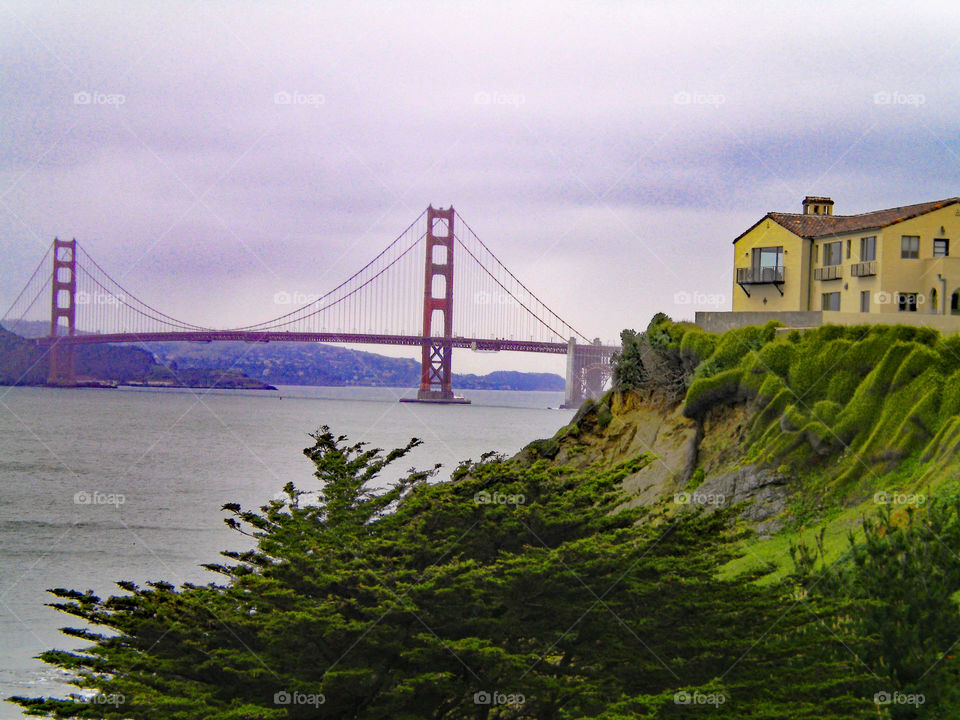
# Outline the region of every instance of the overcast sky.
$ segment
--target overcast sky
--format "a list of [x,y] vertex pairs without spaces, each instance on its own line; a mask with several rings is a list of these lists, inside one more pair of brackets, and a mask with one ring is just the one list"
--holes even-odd
[[[76,237],[106,270],[146,301],[190,323],[223,327],[260,321],[280,314],[271,299],[279,291],[313,293],[329,289],[367,262],[429,204],[453,205],[521,280],[584,334],[613,340],[623,327],[643,327],[656,310],[691,319],[695,310],[730,309],[733,238],[769,210],[798,211],[803,194],[831,195],[841,215],[960,195],[960,11],[954,3],[599,3],[525,2],[342,3],[0,2],[0,307],[9,306],[54,236]],[[508,367],[563,371],[558,358],[458,354],[457,371]]]

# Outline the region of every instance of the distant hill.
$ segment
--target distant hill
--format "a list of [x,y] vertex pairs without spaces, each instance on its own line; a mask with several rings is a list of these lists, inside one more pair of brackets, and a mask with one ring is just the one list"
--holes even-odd
[[[416,387],[420,380],[420,363],[413,359],[389,357],[374,353],[337,346],[317,343],[155,343],[148,346],[162,362],[181,368],[204,368],[227,367],[274,384],[299,385]],[[565,386],[564,377],[550,373],[529,373],[513,371],[497,371],[486,375],[454,374],[453,385],[459,389],[539,390],[562,391]]]
[[[314,343],[190,343],[168,342],[143,345],[99,345],[77,346],[75,358],[78,377],[124,383],[177,384],[177,377],[185,385],[205,386],[220,378],[219,386],[243,386],[242,377],[275,385],[363,386],[417,387],[420,380],[420,363],[413,359],[390,357],[333,345]],[[38,348],[24,339],[45,336],[49,329],[48,323],[32,321],[16,325],[16,335],[0,329],[0,384],[10,384],[22,376],[31,365],[35,365],[19,384],[43,384],[48,367]],[[454,387],[465,390],[475,389],[563,391],[565,380],[558,374],[497,371],[486,375],[454,374]]]
[[[217,369],[195,369],[173,373],[155,360],[153,353],[132,345],[105,345],[78,345],[74,350],[74,367],[78,381],[141,385],[270,389],[267,384],[236,371],[224,372]],[[42,349],[28,339],[0,327],[0,385],[45,385],[49,366],[48,359]],[[44,332],[48,326],[44,323],[32,323],[36,326],[43,326]]]

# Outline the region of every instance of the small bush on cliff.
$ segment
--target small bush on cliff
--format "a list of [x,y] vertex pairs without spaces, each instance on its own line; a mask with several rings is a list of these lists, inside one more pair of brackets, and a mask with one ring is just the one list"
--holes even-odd
[[691,376],[703,358],[691,348],[696,347],[699,352],[705,352],[713,345],[711,340],[700,341],[696,340],[689,341],[684,350],[684,343],[688,335],[706,335],[690,323],[675,323],[662,313],[658,313],[651,321],[645,331],[640,333],[633,330],[624,330],[621,334],[621,349],[612,359],[614,388],[619,391],[652,391],[672,402],[677,402],[685,395]]
[[737,398],[740,387],[742,371],[734,367],[711,377],[698,379],[691,386],[687,393],[683,412],[686,417],[696,418],[701,416],[711,408],[720,404],[729,404]]

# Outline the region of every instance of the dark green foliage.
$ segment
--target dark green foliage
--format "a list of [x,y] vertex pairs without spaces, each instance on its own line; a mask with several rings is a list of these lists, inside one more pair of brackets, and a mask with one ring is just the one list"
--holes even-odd
[[527,447],[530,453],[536,458],[540,458],[553,459],[557,454],[559,450],[559,443],[558,439],[552,438],[533,441]]
[[[417,443],[387,454],[348,443],[322,428],[307,451],[322,485],[315,502],[288,483],[284,496],[253,513],[229,504],[227,523],[255,540],[251,552],[225,553],[230,563],[207,566],[225,576],[225,586],[120,585],[129,594],[105,599],[60,588],[58,608],[108,632],[67,631],[93,645],[75,652],[49,651],[43,659],[77,675],[76,685],[122,701],[114,704],[63,699],[16,699],[30,714],[58,717],[236,720],[240,718],[538,718],[710,718],[825,720],[873,717],[873,704],[855,695],[864,680],[827,625],[794,600],[792,586],[758,586],[751,576],[734,581],[718,580],[716,569],[736,556],[742,533],[730,530],[731,512],[692,513],[658,521],[639,509],[624,509],[620,482],[648,462],[644,457],[604,471],[577,472],[540,462],[530,466],[498,460],[460,466],[450,483],[427,484],[428,473],[414,473],[387,491],[370,492],[380,472]],[[479,705],[473,699],[481,692],[523,695],[523,703]],[[723,699],[702,706],[675,702],[677,693]],[[295,696],[325,699],[322,704],[278,703],[275,698]]]
[[711,356],[715,350],[717,342],[717,335],[705,332],[698,328],[689,331],[684,334],[680,343],[680,348],[681,354],[686,362],[692,363],[694,367]]
[[796,350],[796,344],[788,342],[785,340],[777,340],[761,347],[759,351],[759,357],[762,364],[768,371],[777,375],[782,378],[786,378],[793,358]]
[[738,367],[721,372],[714,376],[695,380],[688,391],[684,406],[684,415],[693,418],[701,416],[712,407],[721,404],[728,404],[737,399],[739,392],[742,372]]
[[710,359],[718,370],[727,369],[735,365],[753,350],[758,350],[768,343],[773,341],[776,335],[776,328],[780,325],[772,321],[763,326],[749,326],[728,331],[719,336],[715,351]]
[[613,416],[609,403],[603,403],[598,406],[597,413],[597,426],[601,429],[606,428],[612,420]]
[[621,332],[621,351],[612,357],[614,388],[625,391],[636,391],[644,387],[647,379],[647,371],[644,362],[644,356],[643,347],[644,339],[632,330],[626,329]]
[[850,539],[850,558],[845,562],[826,568],[816,566],[819,553],[809,548],[794,548],[793,555],[807,585],[812,586],[815,604],[840,606],[843,623],[837,630],[845,635],[845,645],[871,673],[862,694],[880,693],[923,696],[923,704],[895,703],[885,706],[892,718],[960,718],[960,665],[954,647],[960,635],[960,616],[956,596],[960,589],[960,510],[956,498],[932,502],[920,512],[911,510],[895,518],[886,506],[875,519],[864,519],[862,540]]
[[[703,358],[700,354],[712,351],[713,339],[691,323],[675,323],[662,313],[657,313],[642,334],[632,330],[621,331],[621,350],[612,357],[613,369],[613,387],[619,391],[649,391],[659,394],[672,403],[678,401],[685,395],[692,373]],[[695,336],[693,340],[686,341],[687,336]]]

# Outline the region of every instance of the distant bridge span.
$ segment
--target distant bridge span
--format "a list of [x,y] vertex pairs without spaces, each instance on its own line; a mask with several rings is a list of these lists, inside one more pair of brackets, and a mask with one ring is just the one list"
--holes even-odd
[[[186,342],[208,342],[223,341],[268,343],[273,342],[304,342],[414,346],[428,345],[432,342],[441,342],[444,338],[426,338],[414,335],[374,335],[368,334],[278,331],[258,332],[254,331],[211,330],[207,331],[168,331],[138,333],[82,334],[72,336],[44,337],[35,340],[39,345],[48,347],[58,343],[68,343],[72,345],[165,342],[175,341]],[[452,337],[449,342],[453,348],[478,350],[487,352],[506,351],[558,354],[567,354],[571,343],[557,342],[542,342],[502,339]]]
[[[59,386],[76,385],[72,349],[78,345],[165,342],[312,342],[421,347],[421,382],[417,399],[428,402],[458,402],[452,387],[452,349],[566,354],[567,358],[565,405],[578,406],[585,398],[598,396],[611,374],[611,357],[620,348],[591,341],[552,311],[507,269],[452,208],[430,207],[366,266],[331,291],[307,298],[309,302],[266,322],[226,330],[204,327],[174,319],[126,291],[74,241],[56,240],[4,318],[26,319],[44,293],[50,291],[50,334],[34,341],[46,350],[49,364],[48,384]],[[289,292],[275,294],[274,303],[290,302]],[[454,252],[466,254],[466,272],[463,260],[454,267]],[[42,273],[47,257],[52,257],[52,274]],[[463,236],[454,232],[457,218],[467,231]],[[461,332],[454,335],[455,310]],[[422,245],[424,251],[420,259],[414,251]]]

